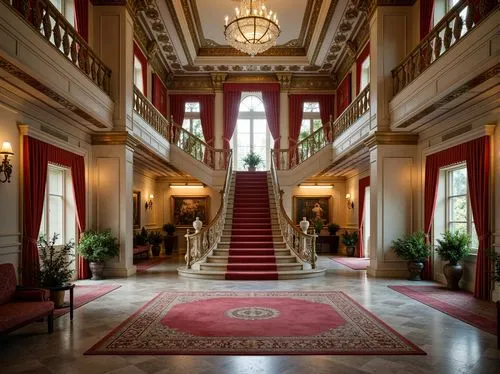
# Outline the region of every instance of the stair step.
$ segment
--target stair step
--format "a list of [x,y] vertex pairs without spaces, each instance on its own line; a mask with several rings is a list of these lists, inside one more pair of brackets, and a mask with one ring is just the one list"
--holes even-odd
[[[198,270],[188,269],[184,266],[177,268],[179,276],[187,278],[208,279],[218,280],[222,280],[226,279],[226,271],[204,270]],[[324,276],[326,272],[325,267],[320,269],[308,270],[296,270],[284,271],[278,270],[278,279],[282,280],[287,279],[303,279]]]
[[[283,271],[300,270],[304,267],[299,263],[286,263],[268,264],[264,263],[246,264],[236,264],[238,263],[230,265],[232,269],[236,269],[239,267],[244,270],[245,269],[251,270],[252,269],[257,269],[253,265],[261,266],[266,265],[274,266],[278,271]],[[211,270],[226,271],[229,265],[220,263],[204,263],[200,265],[200,270]]]
[[[291,255],[286,255],[284,256],[231,256],[231,263],[263,263],[267,262],[284,263],[297,263],[296,257]],[[212,263],[229,263],[229,256],[219,256],[211,255],[207,257],[207,262]]]
[[271,255],[290,255],[290,250],[286,248],[269,249],[255,248],[251,249],[225,248],[218,248],[214,250],[213,255],[217,255],[228,256],[231,250],[231,255],[264,255],[262,254]]
[[273,236],[272,234],[266,235],[255,234],[253,235],[235,235],[233,232],[232,235],[228,236],[223,235],[221,238],[221,242],[233,242],[231,241],[241,242],[248,241],[246,242],[264,241],[281,242],[283,241],[283,237],[279,236]]

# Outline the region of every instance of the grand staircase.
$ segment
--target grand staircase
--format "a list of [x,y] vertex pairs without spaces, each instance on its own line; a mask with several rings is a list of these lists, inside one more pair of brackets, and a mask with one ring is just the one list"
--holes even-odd
[[222,235],[215,249],[202,261],[190,269],[178,268],[179,275],[185,277],[233,280],[269,280],[307,278],[325,275],[325,269],[308,269],[306,264],[302,263],[287,247],[282,235],[278,221],[277,208],[271,185],[271,179],[268,172],[235,172],[233,175],[226,215]]

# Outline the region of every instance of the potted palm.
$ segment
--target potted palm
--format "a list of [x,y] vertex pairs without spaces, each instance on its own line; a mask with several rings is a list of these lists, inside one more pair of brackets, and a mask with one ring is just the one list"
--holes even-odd
[[172,254],[175,241],[175,239],[174,234],[176,230],[175,224],[168,223],[163,226],[163,231],[167,234],[164,238],[164,242],[165,254]]
[[161,244],[163,240],[163,238],[160,232],[158,231],[152,231],[149,233],[148,240],[152,247],[151,249],[153,256],[159,256],[161,249]]
[[244,166],[248,166],[248,171],[252,172],[256,170],[256,167],[262,163],[262,158],[257,154],[252,151],[252,152],[249,153],[243,158]]
[[358,237],[358,233],[357,231],[353,231],[351,232],[345,231],[343,235],[342,236],[342,242],[346,247],[346,252],[348,257],[353,257],[355,253],[355,249],[358,243],[359,238]]
[[463,268],[460,263],[470,252],[471,236],[465,232],[459,231],[452,232],[448,231],[442,234],[442,239],[437,239],[438,246],[437,244],[436,250],[442,260],[449,262],[443,266],[443,272],[447,281],[447,287],[453,290],[459,289],[459,282],[463,274]]
[[89,261],[90,269],[92,273],[92,280],[99,280],[103,279],[104,263],[105,259],[114,257],[119,254],[119,246],[117,242],[117,238],[113,236],[110,231],[88,231],[83,233],[82,237],[79,244],[78,249],[79,254],[85,259]]
[[[42,287],[53,288],[62,287],[72,279],[74,270],[69,267],[74,263],[72,251],[75,243],[71,241],[61,246],[56,246],[58,235],[55,234],[49,239],[42,235],[38,241],[38,246],[40,262],[40,269],[38,275],[39,282]],[[50,290],[50,298],[54,303],[56,308],[60,308],[64,306],[64,290]]]
[[397,256],[408,261],[407,267],[410,274],[409,280],[416,281],[421,280],[421,273],[423,269],[425,260],[430,254],[429,246],[426,242],[425,234],[422,232],[416,232],[402,238],[398,238],[392,242],[392,246]]

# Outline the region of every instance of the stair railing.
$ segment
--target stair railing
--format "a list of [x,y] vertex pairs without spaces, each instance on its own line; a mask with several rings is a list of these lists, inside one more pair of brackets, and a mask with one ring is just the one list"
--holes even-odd
[[206,227],[202,227],[200,231],[191,234],[188,228],[185,236],[187,244],[186,246],[187,250],[185,257],[187,270],[191,268],[193,264],[206,258],[212,250],[214,250],[222,235],[225,223],[226,215],[232,180],[232,151],[230,150],[227,170],[223,190],[220,191],[221,195],[221,204],[215,217]]
[[225,170],[230,162],[228,161],[231,151],[224,149],[216,149],[205,142],[179,125],[174,123],[173,118],[169,121],[140,91],[137,87],[134,87],[134,95],[133,99],[134,111],[138,114],[161,135],[170,142],[197,160],[209,167],[215,170]]
[[271,161],[271,175],[273,192],[277,206],[278,218],[282,234],[290,250],[303,262],[310,264],[312,269],[316,269],[316,239],[318,235],[315,233],[313,228],[309,228],[309,233],[305,233],[300,230],[289,217],[284,208],[283,201],[283,192],[280,188],[279,183],[273,150],[271,150],[272,154]]

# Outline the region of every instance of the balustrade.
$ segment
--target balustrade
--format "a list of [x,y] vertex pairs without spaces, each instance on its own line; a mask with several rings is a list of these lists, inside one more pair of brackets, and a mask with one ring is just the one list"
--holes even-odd
[[459,41],[462,39],[484,19],[492,12],[498,9],[498,2],[493,0],[462,0],[454,6],[420,43],[396,68],[392,70],[394,95],[401,91],[433,64]]
[[134,86],[134,96],[133,101],[134,111],[138,113],[142,118],[160,134],[172,144],[174,144],[182,150],[207,166],[215,170],[225,170],[229,162],[230,150],[216,149],[212,147],[185,129],[173,122],[173,119],[167,120],[139,90]]
[[111,69],[106,66],[92,50],[85,40],[84,40],[67,20],[49,0],[13,0],[10,4],[30,26],[61,53],[100,88],[109,95],[110,91],[110,87]]

